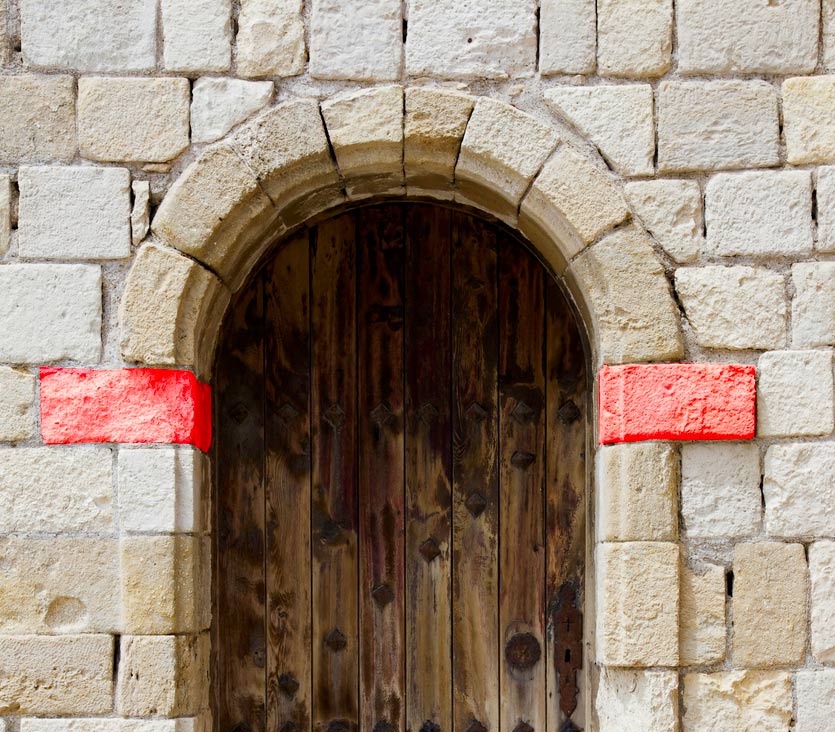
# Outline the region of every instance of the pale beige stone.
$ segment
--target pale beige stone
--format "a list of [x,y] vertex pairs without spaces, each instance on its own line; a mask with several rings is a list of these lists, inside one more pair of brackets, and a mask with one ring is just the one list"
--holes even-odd
[[725,671],[716,673],[698,673],[688,674],[684,677],[683,696],[683,732],[789,732],[792,715],[792,688],[790,674],[780,671]]
[[249,81],[238,79],[219,77],[202,77],[193,83],[191,110],[191,130],[193,143],[203,143],[214,142],[222,137],[234,127],[244,121],[269,103],[274,95],[275,87],[272,81]]
[[113,639],[110,635],[24,636],[0,636],[0,714],[67,715],[75,714],[90,715],[110,713],[113,705],[112,694]]
[[835,75],[788,79],[782,83],[782,103],[787,160],[790,164],[799,165],[814,163],[835,162],[835,118],[831,112],[835,107]]
[[835,345],[835,262],[809,262],[792,265],[792,281],[795,292],[792,302],[792,345],[796,348],[812,348],[830,345]]
[[654,77],[663,75],[671,65],[673,5],[672,0],[597,0],[598,54],[598,72],[602,75],[638,77]]
[[20,732],[208,732],[209,726],[204,716],[196,718],[156,719],[129,719],[113,717],[105,718],[24,718],[20,720]]
[[[162,0],[160,8],[163,38],[163,58],[166,71],[189,73],[210,71],[225,72],[229,70],[231,63],[231,0]],[[239,33],[239,52],[241,40]]]
[[303,0],[241,0],[238,18],[238,31],[236,36],[237,54],[237,71],[241,76],[252,77],[293,76],[304,71],[305,57],[304,24],[302,17]]
[[28,439],[35,435],[35,416],[32,409],[35,397],[35,378],[28,372],[13,369],[0,365],[0,441],[7,442],[14,442]]
[[8,252],[10,244],[11,226],[12,188],[10,175],[4,174],[0,174],[0,258]]
[[822,58],[824,70],[828,72],[835,71],[835,0],[822,0],[821,5],[821,20],[822,30],[821,34],[822,48]]
[[150,183],[147,181],[140,181],[134,180],[131,185],[133,197],[133,204],[130,215],[131,237],[131,241],[133,245],[139,244],[145,237],[150,227]]
[[653,666],[677,666],[679,661],[678,642],[679,588],[679,548],[675,543],[654,542],[600,543],[596,551],[597,589],[597,661],[603,665],[640,667]]
[[703,564],[694,568],[683,567],[681,571],[680,612],[680,663],[686,666],[709,665],[723,661],[725,657],[726,635],[725,604],[725,572],[723,567],[711,564]]
[[121,624],[121,612],[119,582],[118,540],[114,538],[44,538],[0,538],[0,634],[100,633],[119,633]]
[[674,671],[638,671],[623,669],[605,668],[601,670],[596,700],[596,706],[599,722],[598,732],[618,732],[643,730],[655,732],[678,732],[678,674]]
[[675,360],[681,357],[683,348],[678,312],[663,268],[646,236],[636,229],[630,228],[611,233],[598,243],[580,254],[568,269],[569,277],[586,299],[585,306],[589,311],[588,322],[596,332],[601,361],[609,364],[662,360]]
[[816,174],[816,179],[817,229],[817,235],[816,250],[823,252],[835,252],[835,166],[818,167]]
[[677,537],[678,456],[670,444],[658,442],[644,442],[600,447],[597,454],[598,518],[598,541],[675,541]]
[[540,0],[540,54],[539,65],[541,74],[589,74],[594,71],[596,63],[596,0]]
[[811,650],[817,660],[822,663],[832,664],[835,660],[835,541],[819,541],[811,544],[808,551],[811,591],[810,595],[811,607]]
[[106,161],[167,162],[182,153],[189,146],[189,122],[190,84],[186,78],[152,78],[82,77],[78,83],[78,112],[79,144],[82,155],[93,160]]
[[732,659],[736,666],[753,667],[784,666],[801,663],[805,655],[807,632],[806,628],[808,581],[808,572],[803,546],[799,544],[786,544],[775,542],[759,542],[747,544],[737,544],[734,549],[734,574]]
[[830,732],[832,725],[832,721],[835,716],[835,669],[818,669],[814,670],[799,671],[796,676],[795,683],[797,699],[797,719],[796,732]]

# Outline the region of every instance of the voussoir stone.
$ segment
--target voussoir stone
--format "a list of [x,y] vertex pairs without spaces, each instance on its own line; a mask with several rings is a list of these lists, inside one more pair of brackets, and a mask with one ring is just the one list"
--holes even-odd
[[236,37],[238,74],[247,77],[285,77],[300,74],[304,70],[305,56],[304,23],[302,17],[303,0],[241,0],[238,16],[238,31]]
[[681,571],[680,610],[680,663],[685,666],[714,664],[722,661],[725,657],[726,635],[725,605],[726,598],[725,571],[723,567],[712,564],[702,564],[694,568],[683,567]]
[[545,74],[588,74],[594,71],[596,63],[596,0],[540,0],[540,73]]
[[672,0],[597,0],[598,52],[598,70],[601,75],[641,77],[659,77],[667,71],[671,63],[673,6]]
[[163,58],[166,70],[176,72],[224,72],[229,70],[231,62],[231,0],[162,0],[161,7],[163,42]]
[[835,541],[819,541],[811,544],[808,550],[811,591],[811,651],[820,663],[835,663]]
[[274,84],[270,81],[254,81],[217,77],[203,77],[194,82],[192,91],[191,120],[192,142],[197,143],[214,142],[222,137],[234,127],[264,107],[272,99],[274,92]]
[[782,84],[783,113],[787,160],[790,164],[799,165],[814,163],[825,163],[835,161],[835,119],[832,114],[835,103],[835,75],[786,79]]
[[32,409],[35,397],[35,377],[29,373],[0,365],[0,441],[11,442],[26,440],[35,435],[35,417]]
[[622,732],[626,730],[650,730],[654,732],[678,732],[678,674],[674,671],[651,671],[605,668],[601,670],[596,700],[596,706],[599,722],[598,732]]

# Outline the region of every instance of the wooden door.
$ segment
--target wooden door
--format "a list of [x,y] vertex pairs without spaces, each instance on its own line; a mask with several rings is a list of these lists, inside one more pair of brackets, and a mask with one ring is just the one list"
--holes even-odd
[[216,369],[215,511],[214,713],[217,732],[559,732],[576,729],[577,688],[582,661],[586,383],[583,351],[575,320],[560,290],[537,259],[505,228],[449,208],[405,203],[360,208],[294,235],[234,300],[224,328]]

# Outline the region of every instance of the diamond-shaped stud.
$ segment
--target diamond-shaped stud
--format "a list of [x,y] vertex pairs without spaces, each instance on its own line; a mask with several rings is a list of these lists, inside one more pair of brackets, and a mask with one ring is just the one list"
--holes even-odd
[[324,420],[334,429],[338,429],[345,423],[345,412],[339,404],[333,403],[326,410],[323,415]]
[[335,628],[325,637],[324,642],[326,646],[335,652],[339,652],[345,649],[347,645],[347,639],[339,628]]
[[231,406],[228,412],[229,417],[238,425],[242,424],[249,414],[249,410],[243,402],[237,402]]
[[298,690],[299,688],[299,683],[293,675],[289,673],[282,673],[278,679],[278,688],[289,698],[293,698]]
[[439,413],[438,409],[432,403],[427,402],[420,407],[417,414],[419,421],[428,426],[433,422],[437,420]]
[[534,731],[531,725],[524,721],[520,721],[516,726],[512,732],[534,732]]
[[350,732],[352,725],[350,721],[346,719],[334,719],[329,722],[326,728],[327,732]]
[[437,543],[433,538],[429,538],[420,545],[419,552],[427,563],[430,563],[438,557],[442,553]]
[[484,421],[489,416],[487,411],[479,402],[474,402],[469,405],[465,411],[465,416],[474,422],[479,423]]
[[378,606],[382,608],[391,603],[394,599],[394,594],[391,588],[388,584],[383,583],[378,585],[372,589],[371,594],[372,597]]
[[294,721],[288,721],[284,723],[279,727],[280,732],[299,732],[299,727]]
[[393,418],[394,416],[389,407],[385,402],[382,402],[373,409],[370,414],[371,418],[378,427],[382,427],[389,423]]
[[277,411],[276,413],[278,417],[285,425],[289,425],[299,414],[298,410],[289,402],[285,402]]
[[535,410],[525,402],[520,400],[511,412],[511,415],[515,421],[520,424],[527,424],[531,422],[535,414]]
[[420,732],[440,732],[441,728],[438,724],[431,720],[427,720],[420,726]]
[[478,720],[472,719],[466,728],[465,732],[487,732],[485,725]]
[[511,464],[516,467],[526,471],[535,460],[535,455],[525,451],[515,451],[511,458]]
[[375,724],[373,728],[373,732],[397,732],[396,727],[390,722],[384,719],[379,721]]
[[476,491],[473,491],[468,497],[465,502],[465,507],[475,519],[483,513],[487,506],[487,499],[482,495]]
[[581,416],[581,412],[574,402],[568,399],[560,408],[557,413],[557,417],[563,424],[568,425],[572,424],[578,420]]

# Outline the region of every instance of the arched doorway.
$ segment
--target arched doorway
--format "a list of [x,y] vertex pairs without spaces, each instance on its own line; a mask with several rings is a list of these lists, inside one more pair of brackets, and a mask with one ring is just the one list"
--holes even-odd
[[427,204],[389,203],[354,209],[291,236],[236,297],[227,316],[216,365],[216,440],[215,447],[216,575],[214,628],[215,720],[218,732],[353,732],[499,732],[546,732],[573,729],[582,656],[586,379],[581,337],[564,296],[545,268],[508,229],[459,210]]

